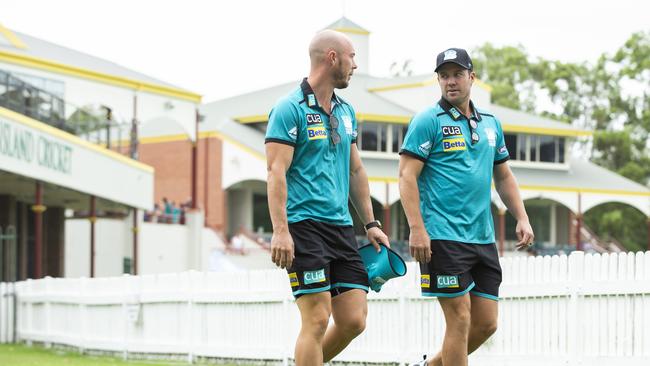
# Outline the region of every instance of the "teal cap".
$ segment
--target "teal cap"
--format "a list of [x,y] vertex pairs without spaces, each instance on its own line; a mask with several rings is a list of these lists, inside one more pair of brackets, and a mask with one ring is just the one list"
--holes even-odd
[[382,285],[392,278],[404,276],[407,271],[405,262],[396,252],[380,243],[381,252],[377,252],[375,248],[372,244],[368,244],[359,248],[359,252],[368,273],[370,288],[377,293],[381,290]]

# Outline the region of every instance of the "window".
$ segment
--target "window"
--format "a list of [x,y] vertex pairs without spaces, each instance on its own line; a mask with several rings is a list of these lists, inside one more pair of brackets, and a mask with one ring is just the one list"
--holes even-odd
[[397,153],[401,147],[402,142],[407,130],[407,125],[387,123],[364,122],[364,123],[359,124],[359,133],[358,144],[361,150],[366,151],[393,153]]
[[378,141],[378,125],[374,123],[364,123],[361,127],[361,140],[360,142],[361,146],[361,150],[370,151],[377,151]]
[[556,146],[557,139],[553,136],[539,136],[539,161],[544,162],[557,162],[556,157],[557,157]]
[[0,71],[0,101],[1,101],[7,91],[8,85],[7,86],[8,80],[8,74],[2,71]]
[[505,134],[504,137],[505,143],[511,159],[517,159],[517,135]]
[[379,124],[377,125],[378,129],[378,139],[379,143],[378,150],[384,152],[388,151],[387,147],[388,141],[388,134],[387,132],[389,128],[389,125],[383,124]]
[[392,125],[392,139],[391,137],[392,145],[392,152],[399,152],[401,148],[404,137],[405,136],[407,131],[408,125]]
[[518,149],[517,151],[517,155],[516,159],[524,161],[527,160],[527,154],[528,146],[527,135],[518,135],[517,142]]
[[510,158],[515,160],[535,162],[558,163],[565,163],[565,147],[566,141],[564,137],[551,136],[547,135],[505,134],[504,137],[507,148],[510,154]]
[[529,145],[528,149],[529,153],[529,161],[538,161],[539,152],[539,141],[538,136],[534,135],[530,135],[528,136],[529,140]]

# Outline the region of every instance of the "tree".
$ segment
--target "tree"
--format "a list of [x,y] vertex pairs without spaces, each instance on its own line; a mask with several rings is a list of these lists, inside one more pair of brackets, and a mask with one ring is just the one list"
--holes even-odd
[[509,108],[531,112],[535,110],[535,100],[530,97],[534,94],[530,88],[536,68],[534,64],[529,61],[529,56],[521,45],[516,47],[510,46],[496,48],[491,43],[487,43],[473,51],[474,69],[478,71],[478,75],[481,80],[489,84],[492,88],[492,102]]
[[[477,76],[493,87],[492,102],[502,106],[538,114],[595,131],[591,145],[591,160],[596,163],[632,180],[647,186],[650,180],[650,87],[650,32],[639,32],[633,34],[613,55],[603,54],[593,63],[571,63],[530,57],[522,46],[507,46],[499,48],[487,43],[474,50],[473,55]],[[586,223],[599,235],[618,239],[630,250],[644,247],[647,242],[646,219],[642,213],[630,207],[617,204],[606,204],[590,210]],[[541,104],[550,104],[553,108],[547,109]],[[542,103],[543,98],[548,98],[547,103]]]

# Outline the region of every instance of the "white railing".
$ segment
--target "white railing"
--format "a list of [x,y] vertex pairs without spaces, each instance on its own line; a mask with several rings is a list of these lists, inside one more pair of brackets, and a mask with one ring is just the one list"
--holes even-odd
[[[290,295],[286,272],[279,270],[238,273],[210,273],[194,272],[149,276],[88,279],[47,279],[17,283],[17,337],[19,341],[33,341],[68,345],[84,350],[102,350],[124,353],[152,353],[182,355],[190,361],[200,357],[277,360],[281,362],[291,358],[299,326],[298,312]],[[469,360],[472,365],[650,365],[650,253],[589,255],[577,252],[570,256],[505,258],[501,262],[504,274],[501,295],[498,332]],[[419,269],[410,263],[408,276],[388,282],[381,293],[369,295],[369,311],[366,331],[335,360],[369,362],[411,362],[440,348],[444,333],[444,321],[436,300],[419,297]]]
[[10,343],[14,342],[14,321],[15,317],[14,306],[14,285],[11,283],[0,283],[0,343]]

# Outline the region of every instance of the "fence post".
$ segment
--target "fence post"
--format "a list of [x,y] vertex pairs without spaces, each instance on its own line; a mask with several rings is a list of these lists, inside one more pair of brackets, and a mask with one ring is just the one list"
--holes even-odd
[[397,293],[397,299],[399,315],[397,319],[401,319],[399,328],[397,329],[398,333],[397,333],[400,345],[399,364],[402,365],[406,365],[408,357],[408,352],[413,348],[408,342],[406,338],[407,331],[406,329],[409,325],[410,318],[408,319],[405,318],[406,314],[406,290],[403,288],[406,286],[400,286],[395,289]]
[[121,306],[124,331],[123,336],[123,344],[122,359],[127,362],[129,355],[128,353],[129,345],[130,325],[127,308],[127,304],[131,296],[132,288],[132,282],[129,274],[122,274],[121,281],[123,282],[122,291],[122,301]]
[[187,307],[188,341],[189,339],[187,362],[191,365],[194,361],[195,355],[195,344],[196,340],[194,326],[194,316],[195,307],[194,305],[195,289],[193,284],[198,282],[203,283],[199,276],[199,272],[194,270],[190,270],[180,275],[185,275],[187,290],[186,294],[187,298]]
[[6,298],[8,294],[7,284],[0,282],[0,343],[8,343],[8,328],[9,330],[8,321],[9,317],[8,302]]
[[52,348],[51,335],[52,331],[51,330],[52,308],[52,301],[51,299],[52,295],[51,284],[53,280],[49,275],[39,281],[44,281],[44,291],[45,295],[44,299],[45,333],[45,337],[49,340],[43,343],[46,348]]
[[[33,302],[26,302],[21,308],[25,309],[23,320],[23,328],[22,326],[23,333],[26,333],[30,335],[24,336],[27,345],[30,346],[32,345],[32,335],[29,333],[33,332]],[[33,279],[27,279],[23,291],[28,296],[34,293],[33,286]]]
[[85,340],[87,339],[86,335],[87,331],[87,307],[85,303],[88,279],[84,277],[82,277],[79,282],[79,308],[80,330],[78,337],[78,348],[80,354],[84,354],[86,347]]
[[11,343],[16,343],[18,336],[18,296],[16,282],[12,282],[10,286],[11,290],[12,300],[10,304],[10,312],[12,319],[11,327],[10,340]]
[[284,328],[283,326],[284,332],[283,341],[284,343],[282,361],[283,366],[289,366],[289,358],[291,353],[289,337],[289,330],[288,332],[290,322],[289,315],[289,296],[284,295],[282,300],[283,306],[283,310],[282,310],[284,321],[283,320]]
[[583,317],[581,311],[583,298],[582,293],[582,284],[584,280],[584,252],[580,251],[575,251],[570,254],[569,259],[568,268],[569,280],[567,286],[569,295],[568,314],[568,325],[567,347],[570,366],[577,366],[582,364],[582,344],[583,344],[581,328],[583,323]]

